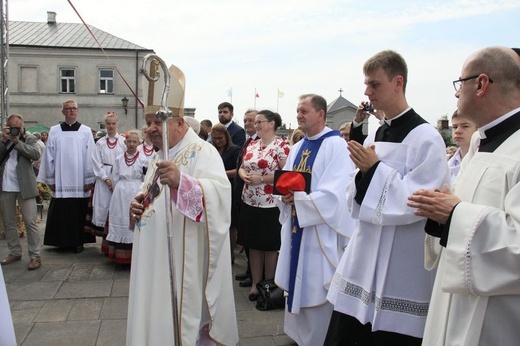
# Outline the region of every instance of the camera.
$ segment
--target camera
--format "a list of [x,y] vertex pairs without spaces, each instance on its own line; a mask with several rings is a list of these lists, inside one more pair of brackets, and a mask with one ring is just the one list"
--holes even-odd
[[373,106],[368,102],[367,102],[363,104],[363,107],[366,112],[373,112],[374,110]]
[[16,136],[20,135],[21,131],[22,130],[18,127],[9,127],[8,130],[8,134],[12,136]]
[[8,130],[8,134],[13,136],[17,136],[20,135],[21,131],[22,130],[18,127],[9,127]]

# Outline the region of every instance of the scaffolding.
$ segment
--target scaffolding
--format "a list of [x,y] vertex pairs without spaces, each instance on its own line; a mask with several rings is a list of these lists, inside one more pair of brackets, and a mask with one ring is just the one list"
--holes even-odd
[[1,90],[0,101],[0,112],[1,128],[3,128],[6,123],[7,118],[9,109],[9,98],[8,75],[9,51],[9,40],[8,29],[9,25],[8,18],[8,0],[0,0],[2,2],[0,12],[0,20],[1,52],[1,63],[2,67],[0,85]]

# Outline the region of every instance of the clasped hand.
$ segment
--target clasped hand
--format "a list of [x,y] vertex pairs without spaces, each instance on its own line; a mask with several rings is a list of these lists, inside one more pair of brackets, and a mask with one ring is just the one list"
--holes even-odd
[[446,224],[452,211],[461,200],[457,196],[452,193],[447,185],[444,185],[442,191],[438,189],[433,190],[429,189],[422,189],[415,191],[412,195],[408,197],[408,201],[407,205],[412,208],[417,208],[415,215],[426,217],[442,224]]
[[379,159],[375,151],[375,145],[371,145],[365,148],[362,144],[352,140],[348,142],[348,149],[350,153],[350,157],[356,166],[360,169],[363,174],[367,173],[370,168],[379,161]]

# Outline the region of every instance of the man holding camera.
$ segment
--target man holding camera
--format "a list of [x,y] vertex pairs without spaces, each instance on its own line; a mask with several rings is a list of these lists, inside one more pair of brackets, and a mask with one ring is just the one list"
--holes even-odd
[[388,50],[379,53],[368,60],[363,67],[366,87],[365,94],[376,109],[383,111],[385,115],[384,122],[375,133],[369,134],[363,145],[352,139],[348,144],[350,156],[359,169],[349,188],[347,200],[352,217],[358,220],[358,225],[336,270],[327,298],[334,306],[325,345],[420,345],[428,310],[434,274],[424,269],[424,229],[427,219],[414,214],[414,209],[407,206],[409,191],[414,191],[418,188],[441,189],[444,183],[449,183],[449,173],[446,160],[444,143],[438,131],[417,114],[407,103],[405,92],[407,80],[407,66],[405,60],[396,52]]
[[2,140],[0,144],[0,185],[1,189],[0,198],[0,210],[2,214],[5,233],[10,254],[0,262],[3,266],[10,264],[21,259],[22,255],[22,250],[19,239],[16,218],[16,206],[17,200],[26,228],[30,261],[28,265],[28,270],[35,270],[41,267],[40,251],[41,247],[39,231],[36,223],[37,211],[36,197],[39,195],[35,175],[31,162],[40,159],[40,151],[36,143],[36,139],[33,135],[25,133],[23,117],[17,114],[11,114],[7,120],[7,125],[2,132]]

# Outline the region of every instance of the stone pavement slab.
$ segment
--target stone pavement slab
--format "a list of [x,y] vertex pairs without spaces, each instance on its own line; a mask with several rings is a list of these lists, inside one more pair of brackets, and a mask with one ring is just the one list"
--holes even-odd
[[45,303],[33,321],[36,322],[57,322],[66,321],[73,306],[74,302],[71,300],[52,300]]
[[97,341],[96,346],[124,346],[126,342],[126,318],[121,320],[102,320],[101,326],[98,337]]
[[63,282],[60,288],[55,297],[55,298],[59,299],[70,298],[85,298],[102,297],[106,297],[110,296],[112,286],[113,282],[111,280],[97,281],[90,281],[69,281]]
[[76,320],[98,320],[100,317],[101,310],[103,306],[104,300],[103,298],[91,298],[87,299],[75,299],[73,306],[67,319],[72,321]]
[[101,321],[97,321],[70,321],[60,322],[36,323],[23,343],[24,346],[72,346],[95,346],[98,337]]

